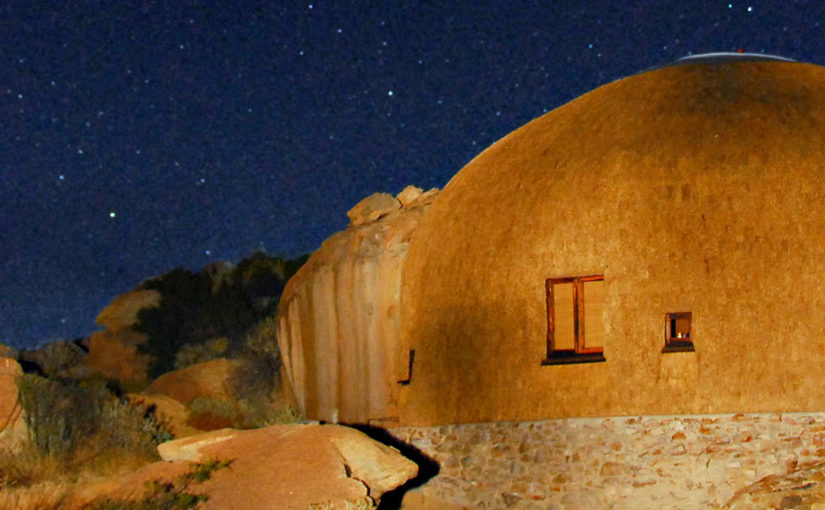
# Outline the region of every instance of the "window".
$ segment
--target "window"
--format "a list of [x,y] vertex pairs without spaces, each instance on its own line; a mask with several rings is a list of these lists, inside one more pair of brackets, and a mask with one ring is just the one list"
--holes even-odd
[[692,316],[692,312],[679,312],[677,313],[670,313],[666,314],[665,334],[665,345],[662,352],[691,352],[695,351],[692,339],[692,332],[691,328]]
[[603,350],[605,333],[603,321],[604,293],[604,275],[591,275],[591,276],[556,278],[546,280],[546,297],[548,322],[547,357],[542,364],[584,363],[605,361]]

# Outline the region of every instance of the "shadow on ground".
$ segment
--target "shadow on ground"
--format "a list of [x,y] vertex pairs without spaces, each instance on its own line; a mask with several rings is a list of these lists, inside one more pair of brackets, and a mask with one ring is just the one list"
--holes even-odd
[[379,510],[397,510],[401,508],[402,500],[407,491],[421,486],[437,475],[440,469],[438,463],[415,447],[396,438],[383,428],[358,424],[356,425],[347,425],[367,435],[372,439],[395,449],[418,465],[418,473],[416,477],[411,479],[397,488],[384,494],[378,507]]

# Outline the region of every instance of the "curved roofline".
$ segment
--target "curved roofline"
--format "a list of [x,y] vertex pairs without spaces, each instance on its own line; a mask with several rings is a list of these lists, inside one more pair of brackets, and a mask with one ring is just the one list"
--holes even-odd
[[769,61],[796,62],[796,60],[778,55],[759,53],[735,52],[712,52],[685,56],[668,65],[677,65],[691,63],[711,63],[752,61]]
[[737,52],[711,52],[707,53],[693,54],[681,57],[677,60],[650,67],[639,72],[643,73],[664,68],[684,65],[707,64],[716,64],[734,62],[774,62],[799,63],[796,60],[778,55],[759,53],[745,52],[741,53]]

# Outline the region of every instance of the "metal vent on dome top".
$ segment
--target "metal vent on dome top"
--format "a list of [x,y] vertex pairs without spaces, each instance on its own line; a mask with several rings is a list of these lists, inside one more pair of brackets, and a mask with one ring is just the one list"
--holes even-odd
[[795,62],[795,60],[781,56],[761,53],[719,52],[712,52],[685,56],[665,66],[701,63],[703,64],[708,63],[742,62],[766,61]]

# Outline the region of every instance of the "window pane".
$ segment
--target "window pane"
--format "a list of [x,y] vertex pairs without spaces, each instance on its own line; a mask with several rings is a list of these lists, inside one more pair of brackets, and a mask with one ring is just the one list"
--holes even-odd
[[573,283],[570,283],[561,283],[553,285],[553,302],[555,322],[554,346],[554,350],[575,350],[574,330]]
[[603,319],[604,298],[604,280],[590,281],[583,282],[584,294],[584,344],[581,349],[592,349],[603,348],[605,335]]
[[689,339],[690,335],[690,315],[682,314],[673,320],[675,326],[672,331],[672,337],[680,339]]

